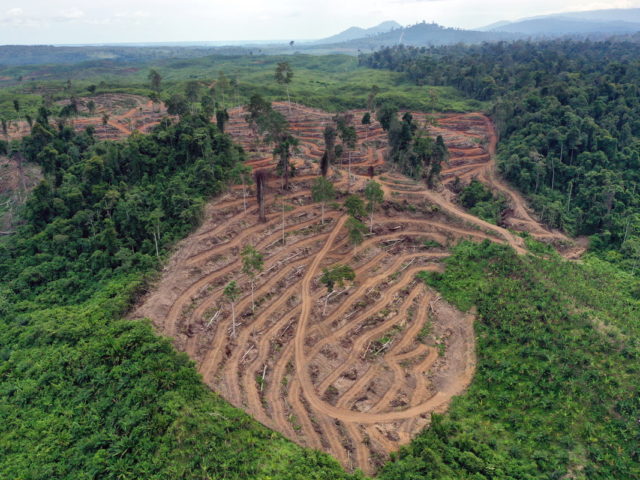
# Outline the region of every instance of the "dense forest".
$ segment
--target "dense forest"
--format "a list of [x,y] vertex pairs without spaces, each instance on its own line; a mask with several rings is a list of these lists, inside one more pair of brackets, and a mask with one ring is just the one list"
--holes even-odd
[[186,235],[199,221],[205,200],[225,189],[242,167],[243,152],[204,117],[186,115],[179,123],[164,122],[150,136],[134,135],[123,142],[96,142],[90,129],[78,135],[68,127],[50,127],[45,109],[41,111],[30,136],[10,148],[41,166],[47,178],[33,193],[24,210],[24,222],[18,232],[0,246],[0,478],[130,479],[277,478],[351,478],[327,455],[304,450],[258,424],[208,390],[185,355],[176,353],[169,341],[156,336],[148,323],[120,319],[165,254],[169,245]]
[[530,249],[540,255],[520,256],[507,247],[487,242],[480,244],[465,242],[457,246],[452,257],[446,260],[446,273],[423,274],[423,279],[461,309],[478,308],[477,330],[479,362],[474,382],[466,394],[454,400],[446,417],[436,416],[432,425],[400,452],[395,461],[386,466],[381,478],[398,480],[451,479],[632,479],[640,477],[640,459],[637,447],[640,440],[640,365],[638,279],[590,256],[580,264],[563,261],[542,245],[529,242]]
[[614,259],[622,252],[634,267],[640,256],[640,206],[637,193],[640,180],[640,92],[636,81],[640,72],[640,44],[628,42],[592,42],[558,41],[542,43],[488,43],[477,46],[457,46],[438,48],[414,48],[401,46],[385,49],[359,58],[362,65],[404,72],[411,81],[420,84],[454,86],[474,99],[492,102],[491,113],[500,133],[499,166],[505,177],[527,195],[543,221],[553,227],[558,227],[576,235],[592,235],[592,247],[598,250],[617,250],[608,256]]
[[[420,49],[403,47],[381,50],[359,60],[370,67],[405,72],[391,75],[378,98],[377,114],[389,138],[389,160],[411,177],[432,185],[448,155],[442,138],[433,139],[419,130],[410,114],[398,119],[396,107],[413,106],[428,84],[442,95],[455,88],[476,100],[463,105],[489,105],[500,132],[499,159],[502,173],[528,196],[545,222],[574,234],[589,235],[600,258],[587,254],[579,264],[563,261],[551,248],[524,237],[531,255],[524,256],[501,244],[463,242],[453,248],[444,272],[420,275],[426,284],[464,312],[476,307],[478,367],[469,391],[454,400],[447,414],[433,416],[431,426],[398,452],[378,474],[381,480],[474,479],[640,479],[640,321],[640,284],[637,277],[602,259],[621,261],[634,270],[640,255],[640,205],[636,188],[640,180],[640,102],[636,80],[640,69],[640,46],[623,43],[558,42],[537,44],[523,43]],[[148,135],[137,133],[120,142],[97,141],[92,128],[78,134],[43,107],[36,113],[34,99],[32,133],[21,141],[0,142],[0,152],[40,165],[45,178],[25,204],[17,233],[0,238],[0,477],[39,479],[363,479],[360,473],[349,474],[330,456],[300,447],[261,425],[208,389],[186,355],[177,353],[168,340],[157,337],[150,324],[121,318],[156,277],[172,246],[201,223],[204,204],[243,177],[245,152],[207,118],[182,108],[180,121],[165,119]],[[345,107],[365,104],[367,69],[346,89],[342,77],[315,78],[328,61],[307,60],[311,65],[294,80],[291,95],[319,106]],[[497,224],[506,201],[477,181],[460,189],[459,202],[476,215]],[[400,92],[391,84],[403,74],[417,85]],[[184,84],[168,82],[165,101],[182,94]],[[248,82],[238,88],[244,101],[259,88]],[[440,106],[464,104],[458,95],[440,100]],[[283,94],[283,88],[263,86],[268,98]]]

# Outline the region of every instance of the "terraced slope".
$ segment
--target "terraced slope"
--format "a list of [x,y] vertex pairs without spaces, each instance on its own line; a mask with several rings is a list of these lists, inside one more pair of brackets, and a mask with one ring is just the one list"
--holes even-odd
[[[77,131],[81,131],[90,125],[95,128],[95,137],[104,140],[116,140],[128,136],[135,131],[145,133],[159,123],[161,119],[167,115],[165,106],[161,104],[155,104],[146,97],[130,94],[101,94],[91,97],[83,97],[78,99],[78,109],[80,116],[68,119],[68,123]],[[28,135],[31,131],[27,121],[12,122],[8,129],[8,138],[15,139]],[[89,112],[88,105],[90,101],[94,102],[95,112]],[[106,123],[102,120],[105,113],[107,114]],[[69,102],[60,102],[61,106]]]
[[[348,469],[359,468],[371,474],[387,459],[389,453],[408,441],[427,424],[431,411],[444,411],[452,397],[463,392],[473,376],[475,362],[473,316],[458,311],[414,278],[419,271],[442,269],[440,261],[448,255],[448,247],[461,239],[484,240],[507,243],[524,253],[522,237],[468,214],[454,203],[454,194],[443,187],[433,192],[384,165],[385,137],[379,125],[358,128],[359,143],[351,156],[351,165],[336,165],[329,175],[342,194],[362,190],[372,167],[385,192],[385,204],[374,216],[373,232],[355,251],[348,241],[343,210],[329,208],[322,223],[319,205],[310,202],[310,184],[316,176],[323,145],[322,132],[331,115],[304,107],[275,106],[287,116],[302,146],[295,160],[297,171],[289,192],[281,192],[279,178],[269,180],[266,223],[258,222],[254,193],[238,186],[208,206],[203,226],[179,246],[156,289],[145,297],[132,316],[151,318],[160,332],[174,338],[178,348],[187,352],[196,362],[205,382],[235,405],[296,442],[331,453]],[[579,250],[559,233],[547,231],[530,215],[520,197],[494,177],[492,155],[496,140],[490,120],[480,114],[439,116],[434,133],[442,134],[453,155],[443,172],[443,184],[476,176],[504,193],[513,205],[509,222],[539,238],[566,245],[572,255]],[[273,167],[273,158],[265,147],[258,147],[239,110],[234,110],[227,131],[250,152],[253,168]],[[356,272],[355,284],[328,295],[318,280],[324,267],[348,263]],[[255,281],[255,306],[253,310],[250,279],[241,273],[240,249],[250,243],[265,255],[265,268]],[[232,324],[231,307],[222,295],[223,287],[231,280],[237,280],[243,295],[235,304],[236,324]]]

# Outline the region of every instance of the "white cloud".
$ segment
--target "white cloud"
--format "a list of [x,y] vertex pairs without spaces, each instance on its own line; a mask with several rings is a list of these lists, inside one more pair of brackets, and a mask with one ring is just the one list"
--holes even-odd
[[81,2],[76,0],[0,0],[0,43],[84,43],[134,41],[155,41],[301,39],[320,38],[334,34],[351,26],[369,27],[386,20],[394,20],[404,25],[414,24],[423,20],[453,27],[472,28],[489,24],[499,20],[510,20],[565,11],[634,7],[640,6],[640,0],[352,0],[325,0],[321,2],[306,0],[158,0],[110,0],[106,2]]
[[75,7],[71,7],[73,8],[66,9],[62,11],[60,15],[62,18],[72,20],[81,18],[85,16],[85,13],[81,10]]

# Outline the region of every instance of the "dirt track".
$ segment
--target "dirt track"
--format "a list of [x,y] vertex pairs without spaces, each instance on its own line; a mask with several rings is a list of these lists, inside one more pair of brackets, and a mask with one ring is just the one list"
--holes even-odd
[[[473,315],[459,312],[414,277],[420,270],[440,271],[449,247],[461,239],[494,241],[511,245],[524,253],[523,239],[508,230],[485,222],[461,210],[447,186],[457,176],[464,182],[475,176],[504,194],[512,205],[510,222],[538,238],[577,249],[561,234],[544,229],[531,215],[520,197],[494,175],[495,134],[490,121],[480,114],[440,115],[432,133],[442,134],[453,155],[443,174],[443,185],[437,190],[427,190],[423,185],[390,170],[384,163],[385,134],[377,123],[368,130],[357,124],[359,143],[352,154],[353,192],[363,189],[370,165],[385,192],[385,203],[374,218],[374,231],[355,252],[346,239],[344,211],[328,209],[322,226],[319,205],[311,203],[309,190],[323,149],[322,130],[330,120],[330,114],[296,105],[290,115],[285,104],[275,105],[287,117],[302,145],[295,161],[298,171],[286,196],[279,196],[280,180],[271,179],[267,194],[267,223],[259,223],[253,192],[245,199],[239,186],[206,207],[206,220],[199,230],[181,243],[156,288],[146,296],[131,316],[151,318],[159,331],[174,338],[178,348],[187,352],[197,363],[206,383],[235,405],[297,442],[332,453],[347,469],[359,468],[371,474],[401,445],[407,443],[428,423],[430,412],[445,410],[452,397],[463,392],[470,382],[475,368]],[[270,150],[257,144],[238,109],[232,110],[228,131],[250,154],[253,167],[274,166]],[[339,263],[352,265],[356,273],[356,284],[330,296],[326,315],[322,315],[327,293],[319,282],[322,268]],[[252,312],[249,279],[241,273],[239,250],[249,242],[265,255],[265,269],[255,282],[256,310]],[[225,284],[235,278],[243,292],[236,304],[237,334],[232,335],[230,307],[221,294]],[[335,166],[330,175],[339,191],[347,192],[348,166]],[[285,203],[284,226],[281,202]]]
[[[165,107],[161,104],[153,104],[148,98],[137,95],[125,94],[103,94],[92,97],[78,98],[78,108],[80,115],[76,117],[71,117],[66,122],[77,131],[81,131],[90,126],[95,127],[94,137],[101,139],[115,140],[131,135],[135,130],[144,133],[149,132],[152,127],[158,124],[161,119],[167,115]],[[30,129],[26,121],[12,122],[8,130],[9,139],[20,138],[28,134]],[[89,112],[87,105],[90,99],[96,104],[94,113]],[[109,116],[107,123],[103,125],[102,114],[106,112]],[[60,102],[61,105],[69,102]]]

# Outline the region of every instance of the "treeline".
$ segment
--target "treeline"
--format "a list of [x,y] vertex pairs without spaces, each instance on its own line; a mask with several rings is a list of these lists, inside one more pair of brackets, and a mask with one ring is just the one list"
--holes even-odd
[[475,327],[477,333],[478,363],[473,382],[465,394],[454,399],[446,416],[434,415],[431,424],[384,467],[378,478],[395,480],[468,479],[532,480],[571,478],[596,480],[640,478],[640,458],[637,446],[640,438],[640,365],[638,279],[590,256],[580,263],[566,262],[540,245],[528,241],[529,248],[544,255],[522,257],[508,247],[486,241],[482,244],[464,242],[455,247],[443,273],[425,273],[422,278],[461,310],[477,307]]
[[640,180],[640,99],[638,85],[640,74],[640,47],[637,43],[608,41],[604,42],[555,41],[537,43],[519,42],[433,48],[394,47],[359,57],[362,65],[405,72],[408,78],[419,84],[454,86],[475,99],[492,101],[491,114],[502,138],[498,148],[500,168],[506,178],[528,195],[543,221],[577,235],[594,235],[592,245],[597,249],[618,249],[635,260],[640,257],[640,206],[637,193]]
[[184,115],[178,124],[165,120],[149,135],[135,134],[123,142],[97,142],[91,129],[76,135],[69,126],[51,127],[43,109],[25,141],[8,145],[13,153],[41,165],[47,179],[35,189],[23,212],[23,224],[15,235],[0,238],[0,478],[206,479],[211,478],[354,479],[327,455],[303,449],[261,425],[208,390],[185,354],[178,354],[168,340],[157,337],[148,323],[121,318],[175,241],[185,236],[200,220],[205,200],[227,188],[242,170],[243,152],[203,116]]
[[449,153],[442,136],[431,137],[426,129],[426,125],[420,125],[414,119],[410,112],[405,112],[400,120],[398,116],[398,111],[392,103],[383,103],[376,112],[377,118],[383,128],[387,133],[389,148],[387,154],[387,159],[398,167],[401,172],[413,178],[422,180],[431,188],[439,179],[442,168],[442,163],[448,161]]
[[128,272],[145,270],[154,264],[164,246],[181,238],[199,222],[203,205],[207,198],[220,192],[239,171],[243,152],[203,117],[187,117],[176,125],[167,120],[150,136],[135,134],[122,143],[95,141],[92,128],[78,135],[68,126],[54,127],[49,124],[47,112],[43,109],[29,136],[20,144],[13,145],[16,154],[40,165],[46,178],[34,191],[23,212],[25,223],[10,243],[0,247],[0,280],[4,280],[18,297],[26,299],[45,292],[52,294],[46,303],[75,302],[83,300],[89,286],[121,269]]

